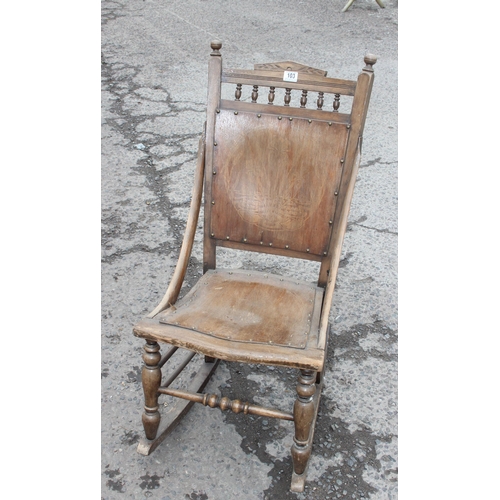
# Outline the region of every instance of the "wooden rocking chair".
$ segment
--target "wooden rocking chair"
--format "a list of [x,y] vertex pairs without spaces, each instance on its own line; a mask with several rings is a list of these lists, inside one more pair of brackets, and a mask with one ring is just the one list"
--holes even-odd
[[[142,420],[146,436],[139,444],[138,452],[148,456],[195,402],[233,412],[279,418],[294,422],[295,432],[291,453],[293,462],[292,491],[303,492],[321,391],[329,330],[329,316],[346,225],[360,158],[362,134],[372,87],[374,56],[366,55],[365,66],[356,81],[328,78],[325,71],[292,62],[256,64],[253,70],[222,70],[221,43],[214,41],[209,59],[207,119],[199,146],[192,201],[179,260],[166,294],[157,307],[134,327],[134,335],[146,340],[142,376],[145,404]],[[223,397],[201,393],[220,360],[280,366],[299,369],[296,401],[290,413]],[[220,269],[216,265],[217,246],[315,261],[320,263],[317,285],[265,272]],[[192,249],[204,185],[204,206],[203,275],[192,289],[177,302]],[[197,353],[203,357],[186,390],[172,389],[171,384]],[[177,350],[187,355],[162,382],[162,369]],[[159,398],[162,394],[178,398],[160,425]],[[236,85],[234,101],[221,98],[222,84]],[[340,96],[348,96],[349,112],[339,112]],[[263,103],[257,102],[262,87],[269,90]],[[241,100],[244,86],[250,86],[248,101]],[[314,109],[307,107],[309,95],[314,92]],[[284,104],[275,103],[275,94],[282,92]],[[171,344],[161,357],[159,343]],[[331,96],[330,110],[323,108],[327,94]],[[291,91],[302,92],[294,98]]]

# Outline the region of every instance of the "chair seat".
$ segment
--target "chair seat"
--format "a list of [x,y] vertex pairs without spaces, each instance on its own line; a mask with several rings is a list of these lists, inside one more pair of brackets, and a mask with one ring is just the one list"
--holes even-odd
[[210,356],[233,361],[255,362],[289,366],[304,369],[322,370],[324,351],[317,348],[320,317],[324,289],[309,283],[255,271],[217,269],[206,272],[187,295],[173,306],[157,314],[154,318],[142,320],[134,329],[136,336],[147,338],[190,349]]

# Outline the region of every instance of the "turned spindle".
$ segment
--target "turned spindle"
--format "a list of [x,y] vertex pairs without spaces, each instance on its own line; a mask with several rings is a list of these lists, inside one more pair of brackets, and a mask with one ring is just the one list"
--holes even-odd
[[318,92],[317,107],[318,110],[322,110],[322,109],[324,102],[324,92]]
[[256,103],[258,98],[258,87],[259,86],[255,85],[253,87],[252,95],[251,93],[252,103]]
[[307,90],[303,90],[302,93],[300,100],[300,106],[301,108],[305,108],[307,103]]
[[158,402],[159,388],[161,384],[161,370],[159,364],[161,359],[159,343],[153,341],[147,340],[144,349],[143,357],[144,365],[142,371],[142,382],[145,400],[144,411],[142,418],[143,425],[147,439],[155,439],[160,422],[160,416]]
[[334,94],[333,111],[337,113],[340,105],[340,94]]
[[240,100],[242,93],[242,85],[243,84],[239,83],[236,85],[235,96],[235,100],[238,101]]
[[268,104],[273,105],[273,103],[275,96],[275,87],[270,87],[270,90],[268,96]]
[[291,90],[292,89],[288,88],[286,90],[285,88],[284,104],[285,106],[289,106],[290,105],[291,97]]
[[186,391],[164,387],[159,387],[159,393],[181,398],[208,406],[212,408],[218,408],[223,411],[230,410],[235,413],[241,413],[261,416],[289,420],[293,420],[293,415],[275,409],[263,407],[251,404],[247,402],[242,402],[238,399],[232,400],[227,397],[221,397],[215,394],[209,394],[191,393]]
[[239,400],[231,400],[227,397],[220,397],[215,394],[205,394],[202,403],[204,406],[208,406],[212,408],[219,408],[223,411],[230,410],[235,413],[239,413],[243,411],[244,415],[248,413],[249,403],[243,403]]
[[315,385],[316,377],[316,372],[309,370],[301,370],[296,390],[298,395],[293,408],[295,430],[294,443],[291,450],[294,472],[299,475],[303,474],[305,470],[312,451],[312,444],[309,439],[311,427],[315,414],[315,408],[313,399],[316,389]]

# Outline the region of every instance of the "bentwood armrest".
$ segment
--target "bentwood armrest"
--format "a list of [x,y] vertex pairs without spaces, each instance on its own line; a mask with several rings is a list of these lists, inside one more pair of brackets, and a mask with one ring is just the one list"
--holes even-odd
[[203,133],[199,140],[197,160],[193,187],[191,204],[178,262],[170,283],[164,296],[156,308],[147,315],[148,318],[152,318],[157,314],[175,303],[177,299],[184,280],[192,249],[199,216],[203,190],[203,186],[205,159],[205,133]]

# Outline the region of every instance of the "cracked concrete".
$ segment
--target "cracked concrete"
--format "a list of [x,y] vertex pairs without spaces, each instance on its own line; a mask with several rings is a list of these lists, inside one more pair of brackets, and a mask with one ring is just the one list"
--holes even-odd
[[[177,0],[162,4],[151,0],[102,1],[102,367],[102,470],[101,497],[106,500],[133,498],[215,500],[226,498],[257,499],[306,499],[363,498],[379,500],[397,499],[397,50],[397,0],[386,0],[383,10],[372,0],[357,0],[347,13],[341,13],[345,0],[310,2],[295,0],[264,2]],[[329,75],[352,79],[360,73],[367,50],[378,55],[373,93],[364,134],[363,155],[343,249],[331,319],[333,327],[326,374],[306,489],[303,494],[290,493],[292,423],[230,414],[195,405],[176,429],[149,458],[135,452],[142,431],[141,342],[132,335],[132,325],[157,304],[168,284],[178,256],[189,205],[198,141],[205,118],[207,67],[210,41],[218,36],[223,42],[222,53],[225,67],[251,68],[254,63],[292,59],[328,70]],[[293,370],[222,363],[205,391],[235,398],[246,396],[257,403],[289,410],[294,402],[296,374]],[[282,258],[223,250],[218,255],[219,265],[235,268],[248,266],[314,280],[318,264],[290,262]],[[183,292],[201,276],[201,217]],[[168,411],[169,399],[163,399],[163,411]]]

